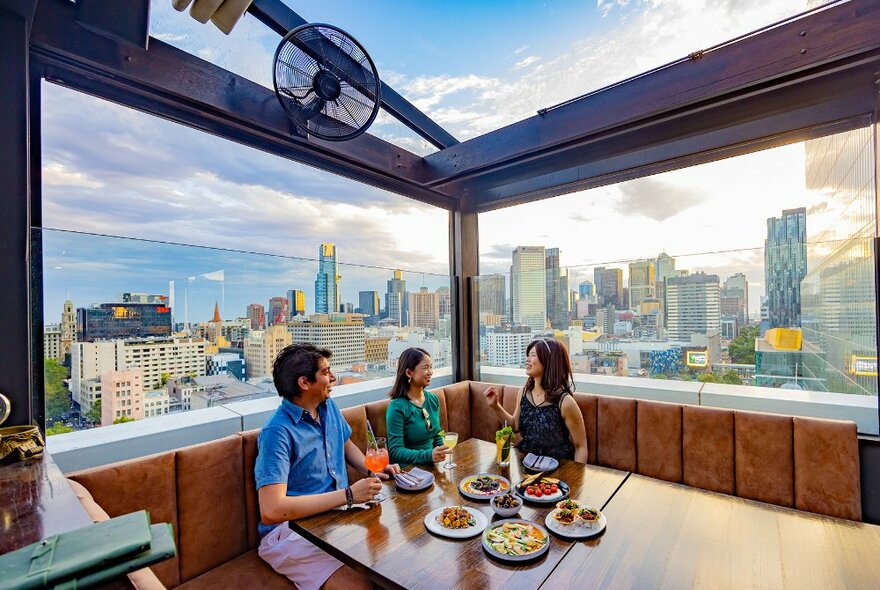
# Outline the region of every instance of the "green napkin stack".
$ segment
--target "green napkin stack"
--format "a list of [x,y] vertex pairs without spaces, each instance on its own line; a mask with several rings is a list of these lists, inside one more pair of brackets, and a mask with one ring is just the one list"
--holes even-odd
[[0,556],[0,590],[26,590],[48,588],[72,590],[90,587],[174,556],[176,552],[171,525],[166,523],[151,525],[149,515],[145,510],[125,515],[52,537],[15,551]]

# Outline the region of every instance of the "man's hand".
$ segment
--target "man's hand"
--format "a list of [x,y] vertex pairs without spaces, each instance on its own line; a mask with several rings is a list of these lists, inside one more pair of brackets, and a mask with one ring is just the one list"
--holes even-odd
[[360,480],[351,485],[351,487],[354,503],[364,503],[370,501],[373,497],[373,496],[381,491],[382,485],[380,481],[377,477],[368,477]]

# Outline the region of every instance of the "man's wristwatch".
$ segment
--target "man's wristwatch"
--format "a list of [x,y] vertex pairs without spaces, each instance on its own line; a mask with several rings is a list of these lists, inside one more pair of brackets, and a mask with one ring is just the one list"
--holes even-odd
[[350,486],[349,486],[345,488],[346,502],[346,506],[349,510],[351,508],[354,502],[353,494],[352,490]]

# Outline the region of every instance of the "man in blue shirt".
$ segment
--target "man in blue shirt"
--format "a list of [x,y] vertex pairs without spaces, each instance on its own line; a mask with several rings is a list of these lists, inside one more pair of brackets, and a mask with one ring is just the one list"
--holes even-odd
[[[339,507],[369,501],[381,488],[381,480],[400,470],[396,465],[389,465],[383,474],[372,474],[367,470],[363,452],[350,440],[351,430],[329,393],[337,380],[330,369],[330,351],[308,344],[294,344],[283,349],[273,363],[273,377],[277,392],[285,399],[262,428],[258,438],[258,454],[255,466],[255,476],[261,514],[259,555],[278,572],[292,580],[300,590],[315,590],[319,588],[370,589],[370,584],[364,577],[309,542],[289,528],[287,521],[306,517]],[[369,476],[349,485],[346,470],[346,464]]]

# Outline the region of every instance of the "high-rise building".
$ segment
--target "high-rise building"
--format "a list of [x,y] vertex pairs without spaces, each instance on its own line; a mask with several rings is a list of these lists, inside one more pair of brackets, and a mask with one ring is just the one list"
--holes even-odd
[[526,359],[526,347],[533,337],[532,331],[516,330],[510,331],[490,331],[485,335],[486,343],[485,350],[487,356],[486,360],[488,365],[498,367],[524,367]]
[[629,307],[636,310],[644,299],[651,299],[655,297],[656,268],[654,259],[645,259],[633,262],[629,264]]
[[765,241],[765,287],[768,299],[768,306],[771,327],[799,327],[801,323],[801,282],[807,273],[806,232],[806,209],[802,207],[796,209],[784,210],[780,218],[771,217],[767,219],[767,237]]
[[306,311],[305,292],[297,289],[287,291],[288,307],[291,318],[297,315],[306,315]]
[[[748,307],[748,281],[743,273],[736,273],[725,280],[721,290],[722,306],[721,314],[734,314],[737,318],[737,329],[739,330],[748,325],[749,320]],[[730,302],[724,303],[725,298],[735,298],[737,301],[737,306],[735,310],[730,310]]]
[[491,315],[504,316],[506,313],[506,301],[507,295],[506,284],[506,280],[503,274],[491,274],[481,276],[477,278],[477,283],[479,295],[479,315],[487,314]]
[[[876,254],[872,242],[877,233],[875,174],[877,131],[875,125],[865,127],[805,142],[806,187],[826,208],[811,214],[807,245],[807,273],[801,282],[803,339],[808,363],[812,366],[826,365],[826,381],[821,388],[830,391],[877,396],[877,365],[875,291]],[[814,390],[813,382],[798,382]]]
[[667,279],[666,287],[668,339],[687,342],[692,334],[709,334],[720,330],[720,283],[717,275],[709,275],[701,272],[687,276]]
[[308,342],[328,349],[333,353],[331,364],[334,369],[343,370],[365,362],[365,330],[362,316],[358,314],[316,314],[306,318],[299,318],[288,325],[288,329],[294,343]]
[[269,318],[268,318],[270,325],[282,324],[287,322],[291,317],[288,297],[283,297],[279,296],[270,298],[269,303]]
[[44,358],[57,360],[60,362],[64,360],[60,352],[61,350],[61,336],[62,332],[60,324],[50,324],[45,326],[44,331]]
[[296,322],[286,325],[281,324],[270,326],[264,330],[251,332],[245,340],[244,345],[244,356],[249,378],[254,379],[265,377],[272,377],[272,366],[275,359],[282,349],[292,343],[291,334],[288,327]]
[[546,312],[551,325],[555,329],[567,329],[569,322],[569,316],[570,308],[568,270],[560,267],[560,248],[550,248],[545,250]]
[[545,331],[547,322],[545,252],[544,247],[519,246],[512,252],[512,320],[515,325],[527,325],[535,332],[541,333]]
[[165,295],[134,292],[127,292],[122,294],[121,301],[125,303],[136,303],[157,304],[168,305],[168,299]]
[[250,330],[260,330],[264,329],[266,325],[265,318],[265,307],[261,304],[254,303],[248,305],[246,316],[250,323]]
[[599,304],[605,306],[612,305],[618,308],[622,308],[624,300],[622,269],[614,268],[596,267],[594,270],[594,282]]
[[435,290],[438,298],[439,314],[439,318],[443,318],[451,315],[451,294],[448,286],[442,286]]
[[439,298],[436,292],[431,292],[425,287],[421,287],[418,293],[412,292],[408,294],[408,310],[409,314],[408,325],[412,327],[422,328],[426,330],[433,331],[437,329],[439,317]]
[[583,280],[578,286],[578,292],[580,300],[586,300],[595,293],[594,288],[594,284],[588,280]]
[[406,307],[407,303],[406,298],[406,283],[402,276],[402,271],[398,269],[394,271],[393,278],[387,281],[387,287],[385,295],[385,317],[397,321],[399,326],[406,326],[407,312]]
[[77,340],[77,329],[76,327],[77,315],[71,300],[66,300],[64,303],[60,328],[61,328],[58,356],[59,361],[65,364],[69,364],[72,347]]
[[144,419],[144,410],[143,397],[144,391],[143,370],[138,368],[123,370],[114,370],[103,373],[101,379],[102,402],[101,407],[101,425],[106,426],[123,417],[137,420]]
[[98,340],[128,338],[167,337],[171,335],[171,317],[170,308],[164,305],[141,303],[106,303],[87,308],[77,308],[77,341],[81,342],[86,341],[90,342]]
[[667,279],[686,275],[686,271],[678,271],[675,267],[676,263],[675,258],[670,256],[664,252],[661,252],[656,259],[655,270],[655,297],[660,303],[660,324],[666,327],[666,291],[665,287]]
[[319,267],[315,282],[315,305],[316,313],[337,313],[340,308],[340,300],[339,283],[342,277],[338,274],[337,251],[334,243],[322,243],[319,248]]
[[377,291],[359,291],[359,305],[360,313],[368,317],[378,317],[380,309],[379,306],[379,296]]

